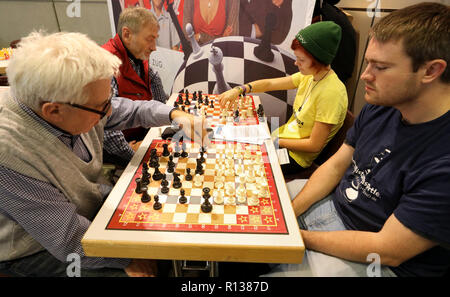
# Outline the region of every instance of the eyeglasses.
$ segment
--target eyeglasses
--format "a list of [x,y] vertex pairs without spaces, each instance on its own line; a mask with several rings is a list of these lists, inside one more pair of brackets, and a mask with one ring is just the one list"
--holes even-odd
[[101,111],[87,107],[86,107],[82,105],[68,103],[68,105],[72,106],[73,107],[98,114],[101,116],[100,119],[103,119],[104,117],[107,113],[111,105],[112,96],[109,96],[111,97],[107,100],[106,104]]

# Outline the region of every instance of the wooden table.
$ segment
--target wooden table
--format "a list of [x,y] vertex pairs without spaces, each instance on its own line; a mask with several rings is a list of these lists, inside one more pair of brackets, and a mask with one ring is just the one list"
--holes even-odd
[[[210,261],[252,262],[275,263],[301,263],[304,252],[304,245],[299,230],[298,224],[292,208],[291,202],[272,141],[268,140],[265,142],[272,169],[287,230],[286,234],[254,233],[200,232],[182,232],[175,230],[162,231],[136,230],[113,230],[105,228],[109,223],[125,192],[151,143],[154,138],[159,138],[163,128],[152,128],[147,135],[133,158],[121,176],[82,240],[82,245],[87,256],[184,260]],[[168,104],[173,103],[178,94],[171,96]],[[253,97],[257,107],[259,103],[259,97]],[[263,123],[267,129],[267,124]]]

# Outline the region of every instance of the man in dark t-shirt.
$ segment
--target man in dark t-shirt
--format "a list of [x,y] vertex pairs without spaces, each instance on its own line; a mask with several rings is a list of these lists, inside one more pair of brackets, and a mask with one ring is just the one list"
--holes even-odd
[[[361,77],[366,84],[365,99],[369,104],[364,107],[347,135],[346,141],[335,155],[316,170],[300,193],[293,199],[293,207],[299,218],[302,235],[306,249],[306,258],[298,268],[288,267],[289,275],[302,275],[308,268],[311,275],[333,275],[340,276],[353,275],[366,276],[376,271],[376,263],[382,268],[380,275],[394,276],[441,276],[450,268],[450,77],[449,69],[450,6],[436,3],[422,3],[398,10],[383,18],[371,29],[370,40],[365,57],[368,65]],[[376,258],[375,263],[366,262]]]

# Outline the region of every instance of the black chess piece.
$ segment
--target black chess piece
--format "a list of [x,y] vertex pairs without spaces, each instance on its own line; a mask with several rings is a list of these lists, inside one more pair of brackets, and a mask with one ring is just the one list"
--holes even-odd
[[168,148],[168,143],[164,143],[163,145],[163,149],[162,156],[164,157],[168,157],[170,154],[170,152]]
[[162,206],[160,202],[159,201],[159,196],[157,195],[154,196],[154,201],[155,201],[153,206],[154,210],[158,210],[162,208]]
[[185,197],[185,191],[186,190],[182,189],[180,191],[181,196],[179,198],[179,203],[181,204],[185,204],[187,201],[187,197]]
[[235,122],[239,122],[239,111],[237,108],[234,112],[234,120]]
[[186,169],[187,174],[186,174],[185,179],[186,181],[190,181],[194,178],[193,177],[190,172],[192,170],[189,168]]
[[202,197],[204,198],[208,198],[212,197],[210,195],[210,188],[208,187],[206,187],[202,189],[203,193]]
[[141,194],[142,193],[142,189],[141,178],[137,178],[135,179],[136,183],[136,187],[135,191],[137,194]]
[[148,170],[148,167],[147,163],[143,163],[142,175],[141,180],[141,185],[144,186],[148,185],[150,182],[151,175]]
[[201,206],[201,210],[205,213],[208,213],[212,211],[212,205],[209,201],[209,198],[211,197],[204,197],[204,201]]
[[168,168],[167,166],[167,172],[169,173],[173,173],[174,171],[174,169],[176,165],[173,161],[173,157],[171,154],[169,157],[169,160],[167,164]]
[[203,167],[202,163],[200,159],[195,160],[197,161],[196,169],[195,170],[195,174],[198,174],[203,175],[204,173]]
[[202,150],[200,153],[200,158],[199,159],[201,163],[203,163],[207,160],[204,158],[204,153]]
[[154,147],[150,152],[151,152],[150,157],[149,166],[153,168],[155,167],[155,165],[159,163],[158,159],[159,159],[157,155],[157,151]]
[[258,118],[259,117],[263,117],[264,115],[264,109],[262,104],[259,104],[257,111]]
[[274,59],[274,55],[271,48],[271,44],[270,44],[272,32],[276,24],[276,16],[274,13],[270,13],[266,15],[264,32],[261,41],[260,45],[254,48],[254,55],[261,60],[267,62],[272,62]]
[[173,175],[173,182],[172,186],[177,189],[180,188],[181,188],[182,184],[180,179],[179,176],[180,174],[176,172],[174,172]]
[[191,103],[189,100],[189,98],[186,98],[184,102],[185,105],[189,106]]
[[173,157],[171,154],[169,157],[168,166],[175,167],[176,165],[173,161]]
[[214,109],[214,102],[212,99],[210,103],[210,108]]
[[142,189],[142,191],[141,202],[146,203],[147,203],[151,201],[151,198],[147,191],[148,189],[145,185]]
[[168,186],[168,182],[167,179],[166,174],[163,174],[162,180],[161,182],[161,186]]
[[161,189],[161,193],[166,194],[169,192],[169,189],[167,185],[162,185]]
[[153,175],[153,179],[156,181],[158,181],[162,179],[163,178],[163,174],[160,172],[159,167],[161,165],[157,164],[156,163],[155,170],[155,171]]

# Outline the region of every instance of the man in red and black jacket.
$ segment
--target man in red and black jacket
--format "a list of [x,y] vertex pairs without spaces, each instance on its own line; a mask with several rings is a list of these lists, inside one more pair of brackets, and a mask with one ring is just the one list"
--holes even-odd
[[[165,103],[168,97],[165,93],[160,78],[157,73],[150,69],[148,60],[151,53],[156,50],[156,41],[158,37],[159,27],[157,20],[153,14],[146,8],[128,8],[123,10],[119,18],[116,36],[103,45],[103,48],[120,58],[122,62],[120,69],[120,75],[112,80],[112,89],[116,96],[128,98],[135,100],[157,100]],[[141,128],[133,128],[135,129],[124,130],[123,133],[127,141],[139,141],[143,139],[147,133],[147,129]]]

